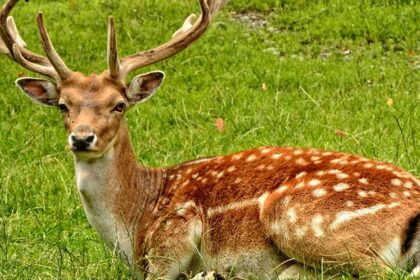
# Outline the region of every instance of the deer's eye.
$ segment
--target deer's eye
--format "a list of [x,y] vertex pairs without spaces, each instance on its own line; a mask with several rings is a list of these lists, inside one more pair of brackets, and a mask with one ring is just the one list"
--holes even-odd
[[69,110],[67,106],[65,104],[62,103],[58,104],[58,106],[59,110],[63,113],[67,113]]
[[121,102],[119,103],[113,108],[112,112],[117,112],[121,113],[125,110],[126,106],[125,102]]

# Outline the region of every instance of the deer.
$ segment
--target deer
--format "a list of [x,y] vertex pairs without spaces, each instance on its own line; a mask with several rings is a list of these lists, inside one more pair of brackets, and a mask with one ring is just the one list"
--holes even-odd
[[20,36],[11,12],[19,0],[6,0],[0,11],[0,50],[12,60],[30,71],[43,75],[45,79],[24,77],[16,80],[16,86],[32,100],[39,104],[59,108],[67,134],[67,144],[73,153],[77,188],[88,222],[110,248],[114,249],[135,275],[149,279],[176,279],[184,275],[198,279],[222,279],[229,276],[269,279],[285,279],[311,276],[320,268],[333,273],[347,272],[356,275],[383,275],[397,268],[405,269],[414,276],[420,276],[420,181],[415,176],[392,164],[351,154],[312,148],[265,146],[225,155],[195,159],[169,167],[149,168],[138,163],[130,141],[129,131],[124,115],[130,108],[151,98],[163,82],[165,76],[162,71],[154,71],[136,76],[127,84],[126,79],[129,73],[167,58],[185,49],[204,34],[224,1],[200,0],[201,16],[191,15],[169,41],[155,48],[119,58],[114,17],[108,19],[107,69],[100,74],[87,75],[70,70],[55,50],[45,27],[42,12],[36,17],[41,43],[46,56],[28,50],[24,41]]

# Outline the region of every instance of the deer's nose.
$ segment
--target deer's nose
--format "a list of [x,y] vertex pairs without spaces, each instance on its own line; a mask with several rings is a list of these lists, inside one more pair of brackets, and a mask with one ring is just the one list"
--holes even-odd
[[83,125],[78,127],[70,134],[69,139],[69,144],[72,149],[78,151],[85,151],[91,149],[96,141],[96,136],[90,128],[86,126]]

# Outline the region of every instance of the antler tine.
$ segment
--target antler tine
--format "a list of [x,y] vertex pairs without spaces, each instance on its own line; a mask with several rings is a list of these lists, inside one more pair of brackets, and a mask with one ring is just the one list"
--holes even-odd
[[11,1],[6,1],[6,2],[1,9],[0,14],[0,36],[4,44],[7,48],[8,49],[8,53],[11,54],[13,53],[13,45],[14,41],[13,38],[8,29],[7,20],[8,16],[13,8],[17,3],[20,0],[9,0]]
[[60,79],[60,78],[54,68],[50,66],[50,67],[45,66],[31,62],[24,58],[22,54],[18,45],[14,43],[13,48],[13,55],[15,60],[20,64],[29,70],[46,76],[50,77],[56,81]]
[[43,21],[43,16],[41,12],[39,12],[37,18],[37,22],[42,45],[45,52],[49,60],[54,68],[57,72],[62,81],[67,79],[71,76],[72,72],[65,64],[56,51],[51,41]]
[[120,65],[118,55],[118,50],[116,37],[115,30],[115,23],[114,19],[111,15],[109,18],[108,25],[108,44],[107,49],[108,67],[111,77],[116,78],[120,77]]
[[183,50],[200,37],[207,29],[211,20],[211,14],[208,3],[209,0],[200,0],[201,14],[198,20],[187,30],[180,29],[178,33],[169,41],[157,47],[128,56],[121,59],[120,78],[123,79],[131,72],[142,67],[161,61]]
[[10,15],[7,19],[7,23],[8,29],[10,32],[13,38],[13,39],[17,45],[24,48],[27,45],[21,37],[18,30],[13,17],[11,16]]
[[[47,58],[32,52],[24,48],[23,41],[19,41],[20,37],[15,24],[13,18],[9,17],[11,11],[19,0],[7,0],[0,10],[0,37],[3,44],[0,44],[0,49],[10,57],[11,59],[16,60],[13,56],[13,44],[17,44],[23,56],[28,60],[35,63],[48,66],[49,62]],[[4,50],[7,49],[7,52]]]
[[191,14],[191,15],[187,17],[187,18],[184,22],[181,28],[174,32],[172,36],[172,38],[173,38],[185,32],[193,26],[195,19],[196,21],[197,16],[195,14]]

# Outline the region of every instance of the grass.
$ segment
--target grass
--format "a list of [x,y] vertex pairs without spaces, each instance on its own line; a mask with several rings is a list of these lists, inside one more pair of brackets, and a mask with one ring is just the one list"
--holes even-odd
[[[179,55],[143,70],[163,69],[168,76],[160,92],[148,102],[129,112],[128,117],[134,147],[141,163],[151,166],[164,166],[201,156],[222,154],[261,145],[282,145],[307,146],[344,151],[394,163],[419,176],[420,172],[420,143],[419,14],[420,6],[416,1],[336,0],[313,1],[271,0],[263,1],[234,0],[218,16],[209,32],[198,42]],[[33,104],[12,85],[19,73],[28,73],[4,57],[0,58],[0,279],[129,279],[131,275],[122,263],[103,244],[87,222],[76,191],[72,156],[66,149],[65,135],[58,111]],[[47,26],[57,49],[69,66],[85,73],[102,71],[106,66],[106,24],[108,15],[113,14],[117,20],[120,50],[125,55],[160,44],[176,30],[190,11],[197,11],[197,1],[150,0],[138,1],[95,0],[89,1],[38,1],[19,4],[13,14],[23,36],[32,50],[41,52],[34,22],[36,11],[43,9]],[[217,117],[224,119],[226,129],[220,133],[214,125]],[[403,280],[406,275],[399,273],[394,278]]]

